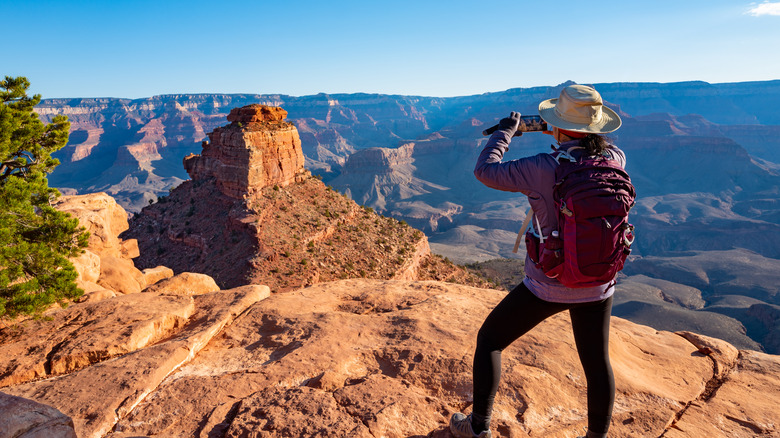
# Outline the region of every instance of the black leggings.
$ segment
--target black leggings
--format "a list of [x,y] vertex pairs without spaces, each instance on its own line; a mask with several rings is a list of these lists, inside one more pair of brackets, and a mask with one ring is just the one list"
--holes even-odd
[[569,310],[577,349],[587,382],[588,430],[598,433],[606,433],[609,427],[615,395],[614,377],[610,363],[608,350],[610,317],[613,297],[601,301],[575,304],[549,302],[536,297],[522,282],[506,296],[490,313],[479,330],[473,365],[473,389],[474,399],[473,412],[477,418],[485,418],[488,423],[501,375],[501,352],[513,342],[548,317],[565,310]]

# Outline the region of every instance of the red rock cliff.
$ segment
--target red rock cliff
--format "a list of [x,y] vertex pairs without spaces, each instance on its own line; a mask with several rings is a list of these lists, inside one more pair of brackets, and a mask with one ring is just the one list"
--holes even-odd
[[220,191],[231,198],[240,199],[265,187],[273,185],[286,186],[305,175],[304,158],[297,129],[290,123],[284,121],[288,113],[281,108],[255,104],[237,108],[233,108],[227,118],[232,124],[218,128],[208,134],[210,142],[204,142],[201,155],[192,154],[184,158],[184,167],[194,181],[215,178]]

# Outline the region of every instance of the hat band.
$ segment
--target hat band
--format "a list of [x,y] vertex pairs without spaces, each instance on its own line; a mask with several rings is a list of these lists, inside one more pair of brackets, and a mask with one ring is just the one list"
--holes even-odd
[[589,133],[578,132],[565,130],[563,129],[559,129],[559,133],[560,132],[564,134],[573,139],[578,139],[585,138],[588,134]]

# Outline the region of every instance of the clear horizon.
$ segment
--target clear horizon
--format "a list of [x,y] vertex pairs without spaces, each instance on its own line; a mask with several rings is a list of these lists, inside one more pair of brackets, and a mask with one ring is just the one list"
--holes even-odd
[[46,98],[141,98],[170,94],[274,94],[293,95],[370,93],[444,97],[463,96],[521,88],[552,86],[571,80],[580,83],[651,82],[666,83],[696,81],[719,83],[780,80],[780,57],[773,55],[780,46],[780,2],[706,1],[675,2],[663,0],[647,5],[605,0],[587,8],[572,0],[525,5],[507,1],[469,2],[459,0],[420,2],[402,0],[389,4],[350,1],[277,3],[259,2],[238,6],[201,1],[22,1],[0,0],[0,5],[7,17],[0,35],[15,44],[7,45],[0,76],[26,76],[31,82],[30,92]]
[[[205,92],[183,93],[164,93],[146,96],[133,97],[115,96],[81,96],[51,97],[41,96],[41,100],[70,99],[116,99],[141,100],[164,96],[211,95],[247,95],[270,96],[284,96],[294,98],[313,96],[320,94],[331,96],[361,94],[387,96],[401,96],[427,98],[437,98],[444,99],[473,96],[491,93],[500,93],[514,89],[522,89],[542,87],[553,87],[561,84],[544,84],[524,87],[515,87],[503,90],[493,90],[485,92],[448,96],[412,94],[390,93],[355,91],[348,92],[330,93],[320,92],[316,93],[295,95],[282,93],[241,93]],[[710,82],[694,80],[686,81],[662,82],[655,81],[631,82],[627,81],[613,82],[578,82],[584,84],[612,84],[621,83],[652,84],[656,83],[664,85],[691,82],[704,82],[711,85],[717,85],[760,82],[767,82],[778,81],[779,79],[768,79],[768,80],[725,82]]]

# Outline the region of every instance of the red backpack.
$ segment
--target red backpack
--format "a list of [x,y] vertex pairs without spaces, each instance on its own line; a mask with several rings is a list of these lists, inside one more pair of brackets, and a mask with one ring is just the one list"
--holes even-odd
[[[582,157],[579,161],[566,152],[557,151],[552,154],[559,164],[555,172],[554,200],[558,209],[559,229],[543,239],[535,250],[537,257],[536,264],[549,278],[556,278],[566,287],[577,288],[594,286],[610,282],[623,267],[634,239],[633,226],[628,223],[628,214],[635,202],[635,189],[628,174],[616,160],[603,156]],[[529,252],[535,242],[530,242]]]

